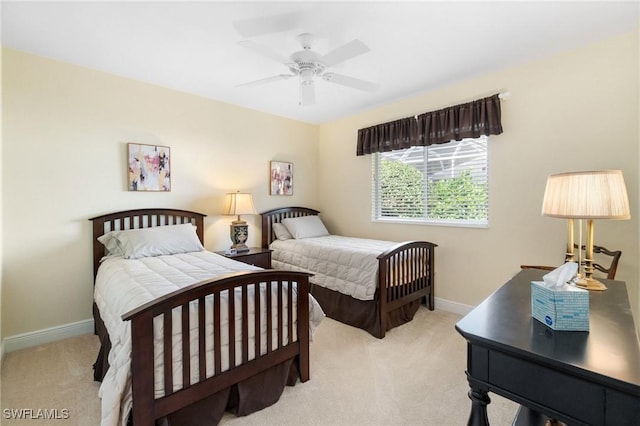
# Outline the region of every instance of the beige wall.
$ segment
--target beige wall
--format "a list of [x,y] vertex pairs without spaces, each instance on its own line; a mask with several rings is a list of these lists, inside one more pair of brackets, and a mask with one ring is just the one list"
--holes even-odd
[[[422,239],[436,242],[436,297],[468,305],[476,305],[519,270],[520,263],[556,265],[563,259],[566,221],[541,216],[539,211],[548,174],[570,171],[597,169],[623,169],[630,199],[632,219],[628,221],[596,221],[596,243],[624,251],[617,278],[627,281],[636,318],[640,318],[638,256],[639,214],[638,204],[639,162],[639,54],[638,33],[635,32],[553,57],[494,73],[400,101],[321,126],[319,150],[320,204],[330,232],[395,240]],[[383,224],[371,222],[371,156],[355,157],[357,129],[440,108],[492,94],[507,89],[511,96],[502,105],[504,134],[490,137],[489,148],[490,178],[490,225],[489,229]]]
[[[571,170],[618,168],[624,171],[632,207],[632,221],[596,223],[596,242],[624,250],[618,277],[628,282],[636,317],[640,318],[639,293],[639,133],[638,32],[542,60],[491,74],[319,126],[313,126],[9,50],[3,50],[2,79],[3,101],[2,196],[3,245],[1,278],[2,338],[89,319],[92,296],[90,217],[121,209],[161,206],[191,209],[207,213],[205,241],[208,249],[227,248],[229,218],[219,216],[224,192],[237,189],[251,191],[258,211],[282,205],[304,205],[320,208],[331,232],[393,240],[424,239],[438,243],[436,266],[436,297],[465,305],[477,304],[519,269],[521,263],[556,264],[563,256],[565,221],[539,216],[546,175]],[[504,133],[490,140],[490,225],[488,229],[382,224],[370,222],[370,156],[355,157],[356,129],[461,102],[505,89],[512,95],[503,104]],[[133,193],[126,191],[126,142],[168,145],[172,150],[173,189],[171,193]],[[295,189],[293,197],[269,197],[267,181],[268,163],[271,159],[295,162]],[[258,245],[259,232],[257,218],[249,219],[251,244]]]
[[[237,190],[252,191],[258,211],[289,204],[317,206],[317,127],[146,84],[5,49],[3,61],[3,192],[4,246],[2,282],[2,337],[6,337],[85,320],[91,318],[92,286],[90,218],[108,212],[139,207],[172,207],[196,210],[207,214],[205,244],[208,249],[220,250],[230,246],[228,225],[233,218],[220,216],[224,192]],[[173,185],[171,193],[133,193],[126,190],[126,142],[171,146]],[[271,159],[294,162],[295,184],[293,197],[273,197],[268,195],[268,166]],[[245,217],[250,225],[250,244],[259,245],[258,218]]]
[[[0,367],[4,358],[4,344],[2,328],[2,305],[3,271],[3,221],[2,216],[3,208],[2,185],[3,174],[0,169]],[[2,136],[3,120],[0,120],[0,164],[2,164],[3,141]],[[2,63],[3,55],[0,49],[0,82],[2,79]],[[0,117],[2,117],[2,99],[0,99]],[[2,92],[0,91],[0,97]]]

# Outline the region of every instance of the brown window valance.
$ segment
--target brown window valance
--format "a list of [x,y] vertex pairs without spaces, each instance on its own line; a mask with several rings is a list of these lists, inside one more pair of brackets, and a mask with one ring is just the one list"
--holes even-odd
[[414,117],[405,118],[358,130],[357,156],[373,153],[404,149],[414,146],[425,146],[469,138],[475,138],[485,135],[502,134],[500,102],[498,94],[489,97],[431,112],[427,112]]

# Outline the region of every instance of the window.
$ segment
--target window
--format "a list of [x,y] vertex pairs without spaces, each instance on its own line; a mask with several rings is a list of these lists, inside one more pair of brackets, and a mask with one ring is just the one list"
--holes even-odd
[[415,146],[408,149],[372,154],[373,171],[372,188],[373,220],[409,223],[424,223],[483,227],[488,225],[488,185],[487,136],[474,139],[470,139],[426,146]]

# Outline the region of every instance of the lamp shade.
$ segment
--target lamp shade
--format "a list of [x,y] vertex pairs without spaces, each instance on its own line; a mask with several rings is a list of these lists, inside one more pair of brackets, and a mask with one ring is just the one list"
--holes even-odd
[[225,215],[238,215],[249,214],[253,215],[258,214],[253,204],[252,195],[249,193],[243,193],[237,192],[235,193],[226,193],[225,206],[223,213]]
[[565,173],[548,176],[542,207],[542,215],[551,217],[585,219],[630,219],[629,203],[624,179],[621,170],[605,170],[601,171],[590,171]]

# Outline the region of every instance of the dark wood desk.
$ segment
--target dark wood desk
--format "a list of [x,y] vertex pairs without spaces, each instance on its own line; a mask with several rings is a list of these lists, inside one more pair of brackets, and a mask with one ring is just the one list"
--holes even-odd
[[469,397],[473,401],[468,425],[488,425],[487,404],[491,403],[487,392],[493,392],[521,404],[522,408],[513,425],[535,424],[543,413],[570,425],[640,425],[640,348],[624,282],[604,280],[609,289],[603,292],[590,292],[590,332],[554,331],[531,317],[530,296],[530,280],[541,280],[546,271],[532,270],[522,271],[494,293],[456,324],[456,329],[468,342],[467,376],[470,386]]

